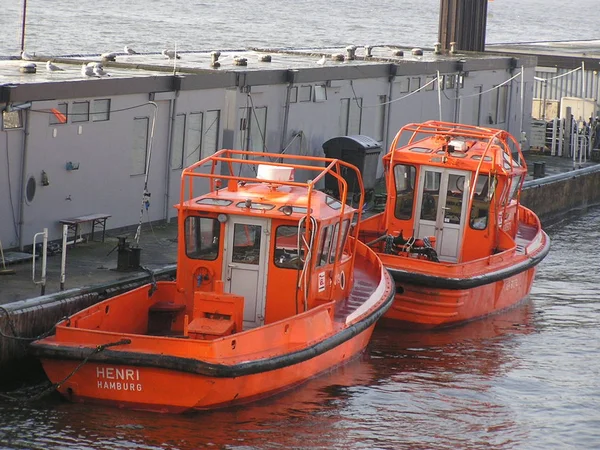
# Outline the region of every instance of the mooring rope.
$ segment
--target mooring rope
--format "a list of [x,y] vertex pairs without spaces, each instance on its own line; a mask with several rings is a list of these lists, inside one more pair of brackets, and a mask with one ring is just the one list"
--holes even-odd
[[9,311],[4,307],[0,305],[0,311],[2,311],[6,317],[12,336],[5,334],[0,328],[0,336],[4,338],[13,340],[31,342],[36,340],[45,338],[53,333],[58,323],[64,320],[67,320],[69,324],[69,316],[64,316],[57,322],[47,331],[37,336],[33,337],[21,337],[17,335],[16,329],[13,322]]
[[0,397],[16,402],[29,402],[37,400],[52,392],[57,389],[79,371],[87,362],[92,356],[105,350],[106,348],[123,345],[127,345],[131,343],[131,339],[121,339],[121,340],[96,346],[63,380],[53,384],[36,394],[20,398],[14,396],[14,393],[20,391],[14,391],[11,393],[0,393]]

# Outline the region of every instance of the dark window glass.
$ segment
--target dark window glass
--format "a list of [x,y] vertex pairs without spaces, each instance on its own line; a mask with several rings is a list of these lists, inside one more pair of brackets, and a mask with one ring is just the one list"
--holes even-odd
[[186,218],[185,223],[185,231],[186,253],[187,256],[194,259],[213,260],[217,258],[219,251],[220,223],[216,219],[196,216],[191,216]]

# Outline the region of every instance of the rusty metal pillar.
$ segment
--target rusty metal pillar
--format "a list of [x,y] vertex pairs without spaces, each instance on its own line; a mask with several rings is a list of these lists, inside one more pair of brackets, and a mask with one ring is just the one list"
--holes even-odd
[[442,45],[442,49],[449,50],[451,42],[456,42],[456,50],[483,52],[485,47],[485,38],[487,14],[487,6],[488,0],[440,0],[440,15],[438,39]]

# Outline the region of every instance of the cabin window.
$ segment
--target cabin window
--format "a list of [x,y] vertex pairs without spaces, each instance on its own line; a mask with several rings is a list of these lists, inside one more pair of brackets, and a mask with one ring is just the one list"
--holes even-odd
[[232,256],[232,262],[246,264],[259,265],[260,261],[260,249],[262,230],[262,225],[256,225],[237,223],[234,226],[234,238]]
[[444,223],[459,224],[461,223],[462,212],[463,208],[463,193],[468,187],[468,183],[464,175],[453,174],[449,174],[448,179],[447,190],[444,211]]
[[[275,234],[275,239],[274,262],[275,266],[282,268],[298,269],[303,267],[304,248],[303,247],[299,256],[298,252],[298,226],[284,225],[278,227]],[[302,226],[301,233],[305,234],[305,228]]]
[[220,224],[217,219],[195,216],[186,217],[185,224],[185,234],[186,254],[189,258],[205,260],[215,260],[219,253]]
[[521,183],[521,175],[519,175],[512,178],[512,184],[511,182],[509,197],[509,201],[513,200],[515,198]]
[[244,208],[249,208],[255,210],[269,210],[273,209],[276,205],[254,202],[247,203],[245,200],[244,202],[240,202],[236,204],[237,207]]
[[440,172],[426,171],[424,179],[423,194],[421,204],[421,210],[420,219],[425,220],[435,221],[437,216],[437,201],[439,197],[440,184],[442,175]]
[[396,191],[395,217],[406,221],[412,217],[414,198],[414,192],[416,173],[416,168],[413,166],[398,164],[394,166],[394,175]]
[[331,244],[332,237],[332,233],[333,225],[323,227],[320,240],[319,251],[317,258],[317,267],[321,267],[327,263]]
[[197,204],[204,204],[216,206],[229,206],[232,202],[232,200],[223,199],[211,198],[203,198],[196,201]]
[[335,247],[338,239],[338,235],[340,228],[339,223],[336,224],[334,230],[331,243],[331,250],[329,258],[329,263],[332,263],[341,257],[348,231],[349,220],[347,219],[342,222],[340,242],[339,241],[339,246]]
[[495,178],[490,179],[488,176],[480,175],[476,182],[470,217],[470,225],[472,229],[482,230],[486,228],[488,222],[490,201],[493,196],[496,184]]
[[331,208],[337,210],[338,210],[341,208],[342,204],[341,202],[334,198],[330,196],[327,196],[325,200],[326,204]]

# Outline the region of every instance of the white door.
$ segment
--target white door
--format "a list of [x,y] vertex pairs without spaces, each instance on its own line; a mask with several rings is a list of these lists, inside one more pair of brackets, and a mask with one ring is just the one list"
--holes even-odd
[[224,270],[225,276],[225,281],[224,285],[225,291],[244,297],[244,329],[253,328],[264,324],[265,308],[266,280],[268,264],[270,225],[270,221],[266,219],[259,219],[236,216],[230,216],[226,224],[226,238]]
[[430,236],[436,236],[436,249],[439,259],[443,261],[456,262],[458,257],[466,217],[466,209],[468,205],[468,195],[470,179],[470,172],[429,167],[424,167],[420,175],[417,217],[419,218],[416,233],[416,237],[420,238]]

